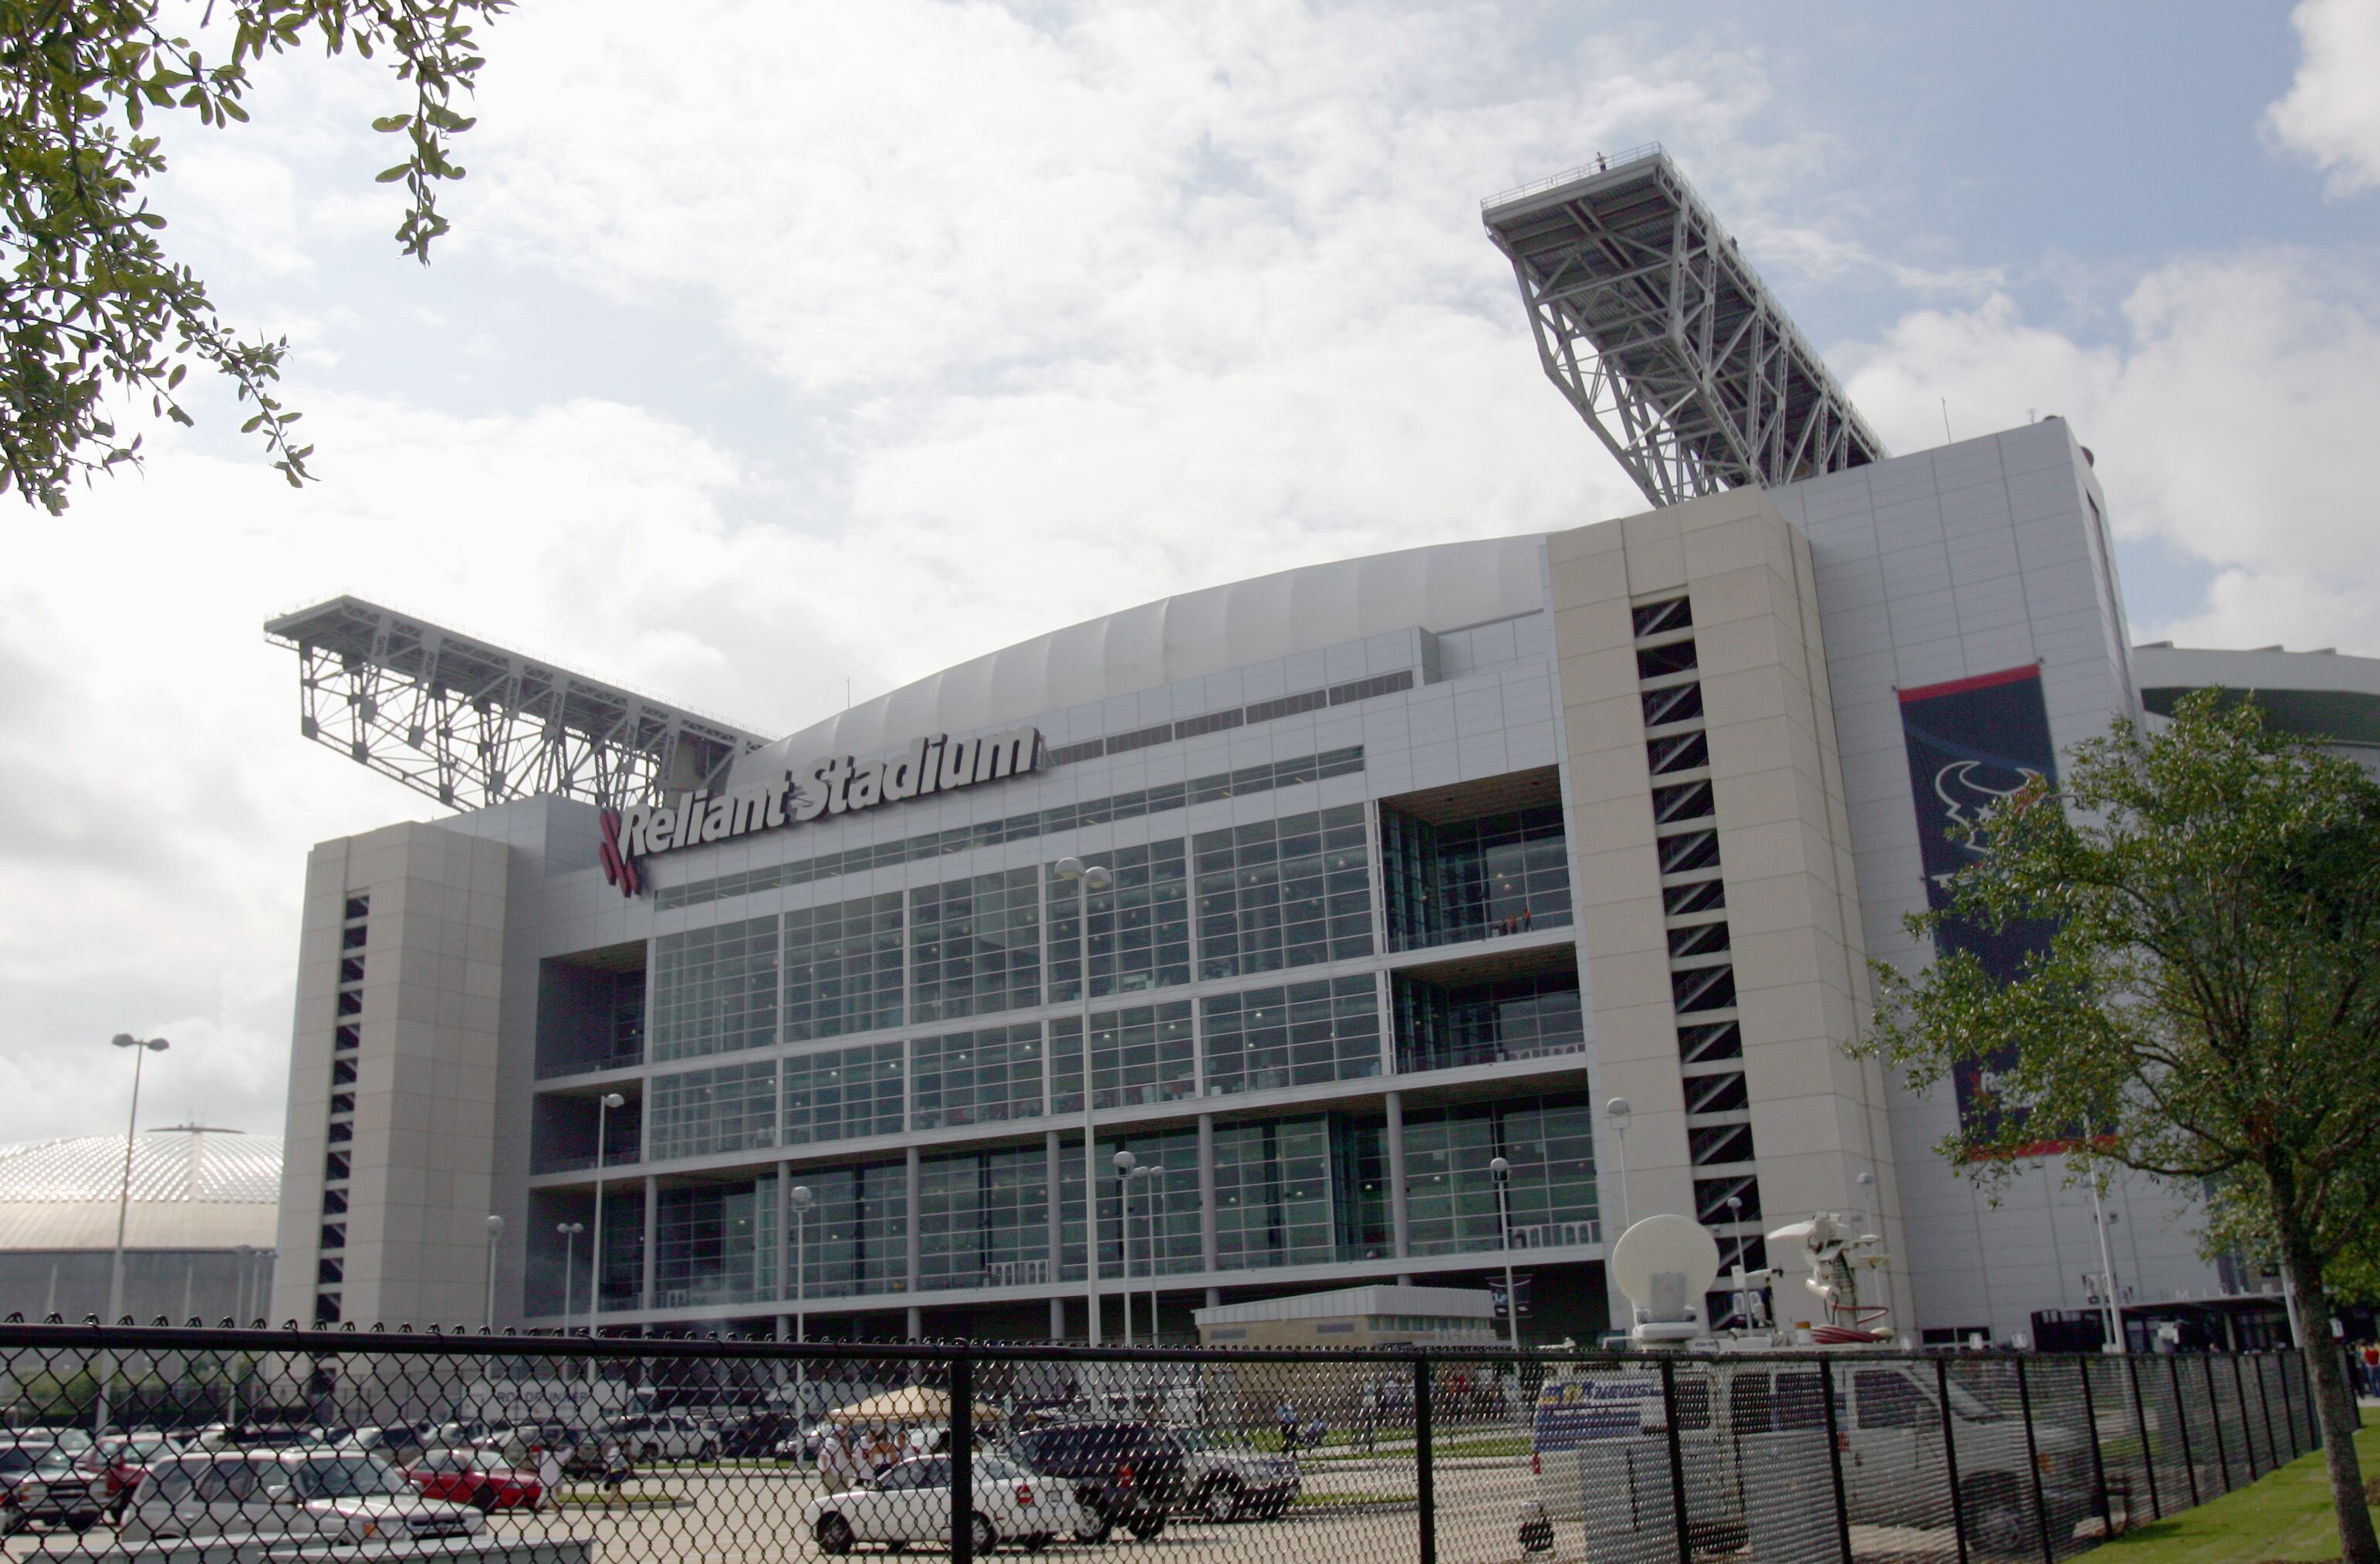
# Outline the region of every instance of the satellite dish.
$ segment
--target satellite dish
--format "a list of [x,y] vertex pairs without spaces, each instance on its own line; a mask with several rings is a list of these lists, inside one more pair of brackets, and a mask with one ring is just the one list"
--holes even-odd
[[1720,1257],[1718,1242],[1704,1228],[1681,1215],[1660,1214],[1638,1221],[1622,1233],[1611,1252],[1609,1262],[1612,1280],[1635,1307],[1637,1321],[1633,1334],[1639,1341],[1686,1340],[1703,1333],[1702,1300],[1719,1274]]

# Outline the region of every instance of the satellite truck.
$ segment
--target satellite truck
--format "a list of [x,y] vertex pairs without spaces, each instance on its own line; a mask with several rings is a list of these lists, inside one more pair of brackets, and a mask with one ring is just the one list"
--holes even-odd
[[[1755,1564],[1803,1558],[1837,1525],[1831,1457],[1845,1465],[1844,1497],[1852,1524],[1922,1528],[1946,1526],[1945,1410],[1956,1448],[1960,1506],[1970,1541],[1992,1552],[2036,1548],[2031,1482],[2037,1462],[2050,1524],[2062,1536],[2096,1509],[2088,1445],[2070,1429],[2036,1427],[2030,1450],[2024,1423],[1953,1379],[1945,1407],[1932,1363],[1895,1353],[1884,1307],[1860,1302],[1858,1279],[1886,1263],[1877,1240],[1846,1214],[1823,1212],[1769,1233],[1771,1250],[1798,1249],[1809,1270],[1803,1285],[1822,1304],[1819,1321],[1782,1332],[1769,1326],[1764,1290],[1780,1273],[1731,1268],[1731,1309],[1718,1330],[1706,1322],[1705,1301],[1721,1274],[1718,1243],[1707,1230],[1682,1215],[1654,1215],[1629,1227],[1610,1252],[1610,1274],[1634,1315],[1619,1361],[1548,1364],[1534,1416],[1532,1466],[1536,1494],[1523,1509],[1518,1541],[1527,1553],[1552,1549],[1559,1531],[1583,1527],[1585,1557],[1598,1564],[1673,1564],[1677,1557],[1670,1417],[1694,1553],[1745,1556]],[[1838,1361],[1831,1374],[1837,1451],[1829,1452],[1826,1381],[1812,1360],[1823,1353]],[[1658,1354],[1686,1356],[1666,1393]]]

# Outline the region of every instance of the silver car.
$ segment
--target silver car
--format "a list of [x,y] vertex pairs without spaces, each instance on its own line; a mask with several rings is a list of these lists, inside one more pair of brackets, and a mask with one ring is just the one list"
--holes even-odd
[[375,1455],[316,1449],[188,1454],[152,1466],[123,1517],[118,1536],[128,1544],[162,1539],[284,1539],[386,1546],[476,1535],[487,1529],[485,1517],[469,1506],[426,1498],[400,1472]]

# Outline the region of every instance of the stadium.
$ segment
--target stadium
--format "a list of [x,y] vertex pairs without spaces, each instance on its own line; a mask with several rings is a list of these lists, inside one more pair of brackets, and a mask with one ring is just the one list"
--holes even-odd
[[[1682,1213],[1755,1271],[1778,1227],[1830,1213],[1868,1240],[1862,1288],[1910,1339],[2089,1344],[2112,1311],[2135,1346],[2166,1323],[2199,1340],[2253,1346],[2286,1328],[2272,1285],[2197,1255],[2188,1210],[2143,1184],[2096,1202],[2045,1169],[1990,1203],[1933,1150],[1989,1083],[1917,1095],[1842,1053],[1869,1002],[1868,960],[1922,961],[1902,923],[1957,860],[1950,827],[2119,717],[2152,719],[2235,654],[2133,651],[2093,455],[2059,417],[1898,457],[1887,451],[1670,158],[1655,149],[1488,202],[1486,236],[1511,262],[1547,377],[1645,495],[1645,512],[1527,536],[1451,541],[1176,593],[992,650],[788,736],[755,733],[349,596],[273,620],[267,634],[298,654],[304,734],[437,801],[441,814],[320,845],[307,864],[275,1317],[883,1337],[1189,1338],[1194,1313],[1323,1289],[1482,1286],[1513,1255],[1527,1288],[1524,1336],[1591,1339],[1615,1317],[1604,1258],[1632,1217]],[[2282,719],[2368,748],[2375,664],[2268,652],[2251,680]]]

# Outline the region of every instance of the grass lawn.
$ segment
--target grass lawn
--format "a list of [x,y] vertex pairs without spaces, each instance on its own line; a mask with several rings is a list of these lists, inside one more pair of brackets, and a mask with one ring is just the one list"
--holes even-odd
[[[2267,1560],[2337,1560],[2339,1555],[2324,1460],[2317,1450],[2248,1486],[2165,1521],[2150,1523],[2093,1549],[2088,1558],[2109,1564],[2261,1564]],[[2367,1477],[2380,1471],[2380,1419],[2375,1419],[2357,1436],[2357,1449]]]

